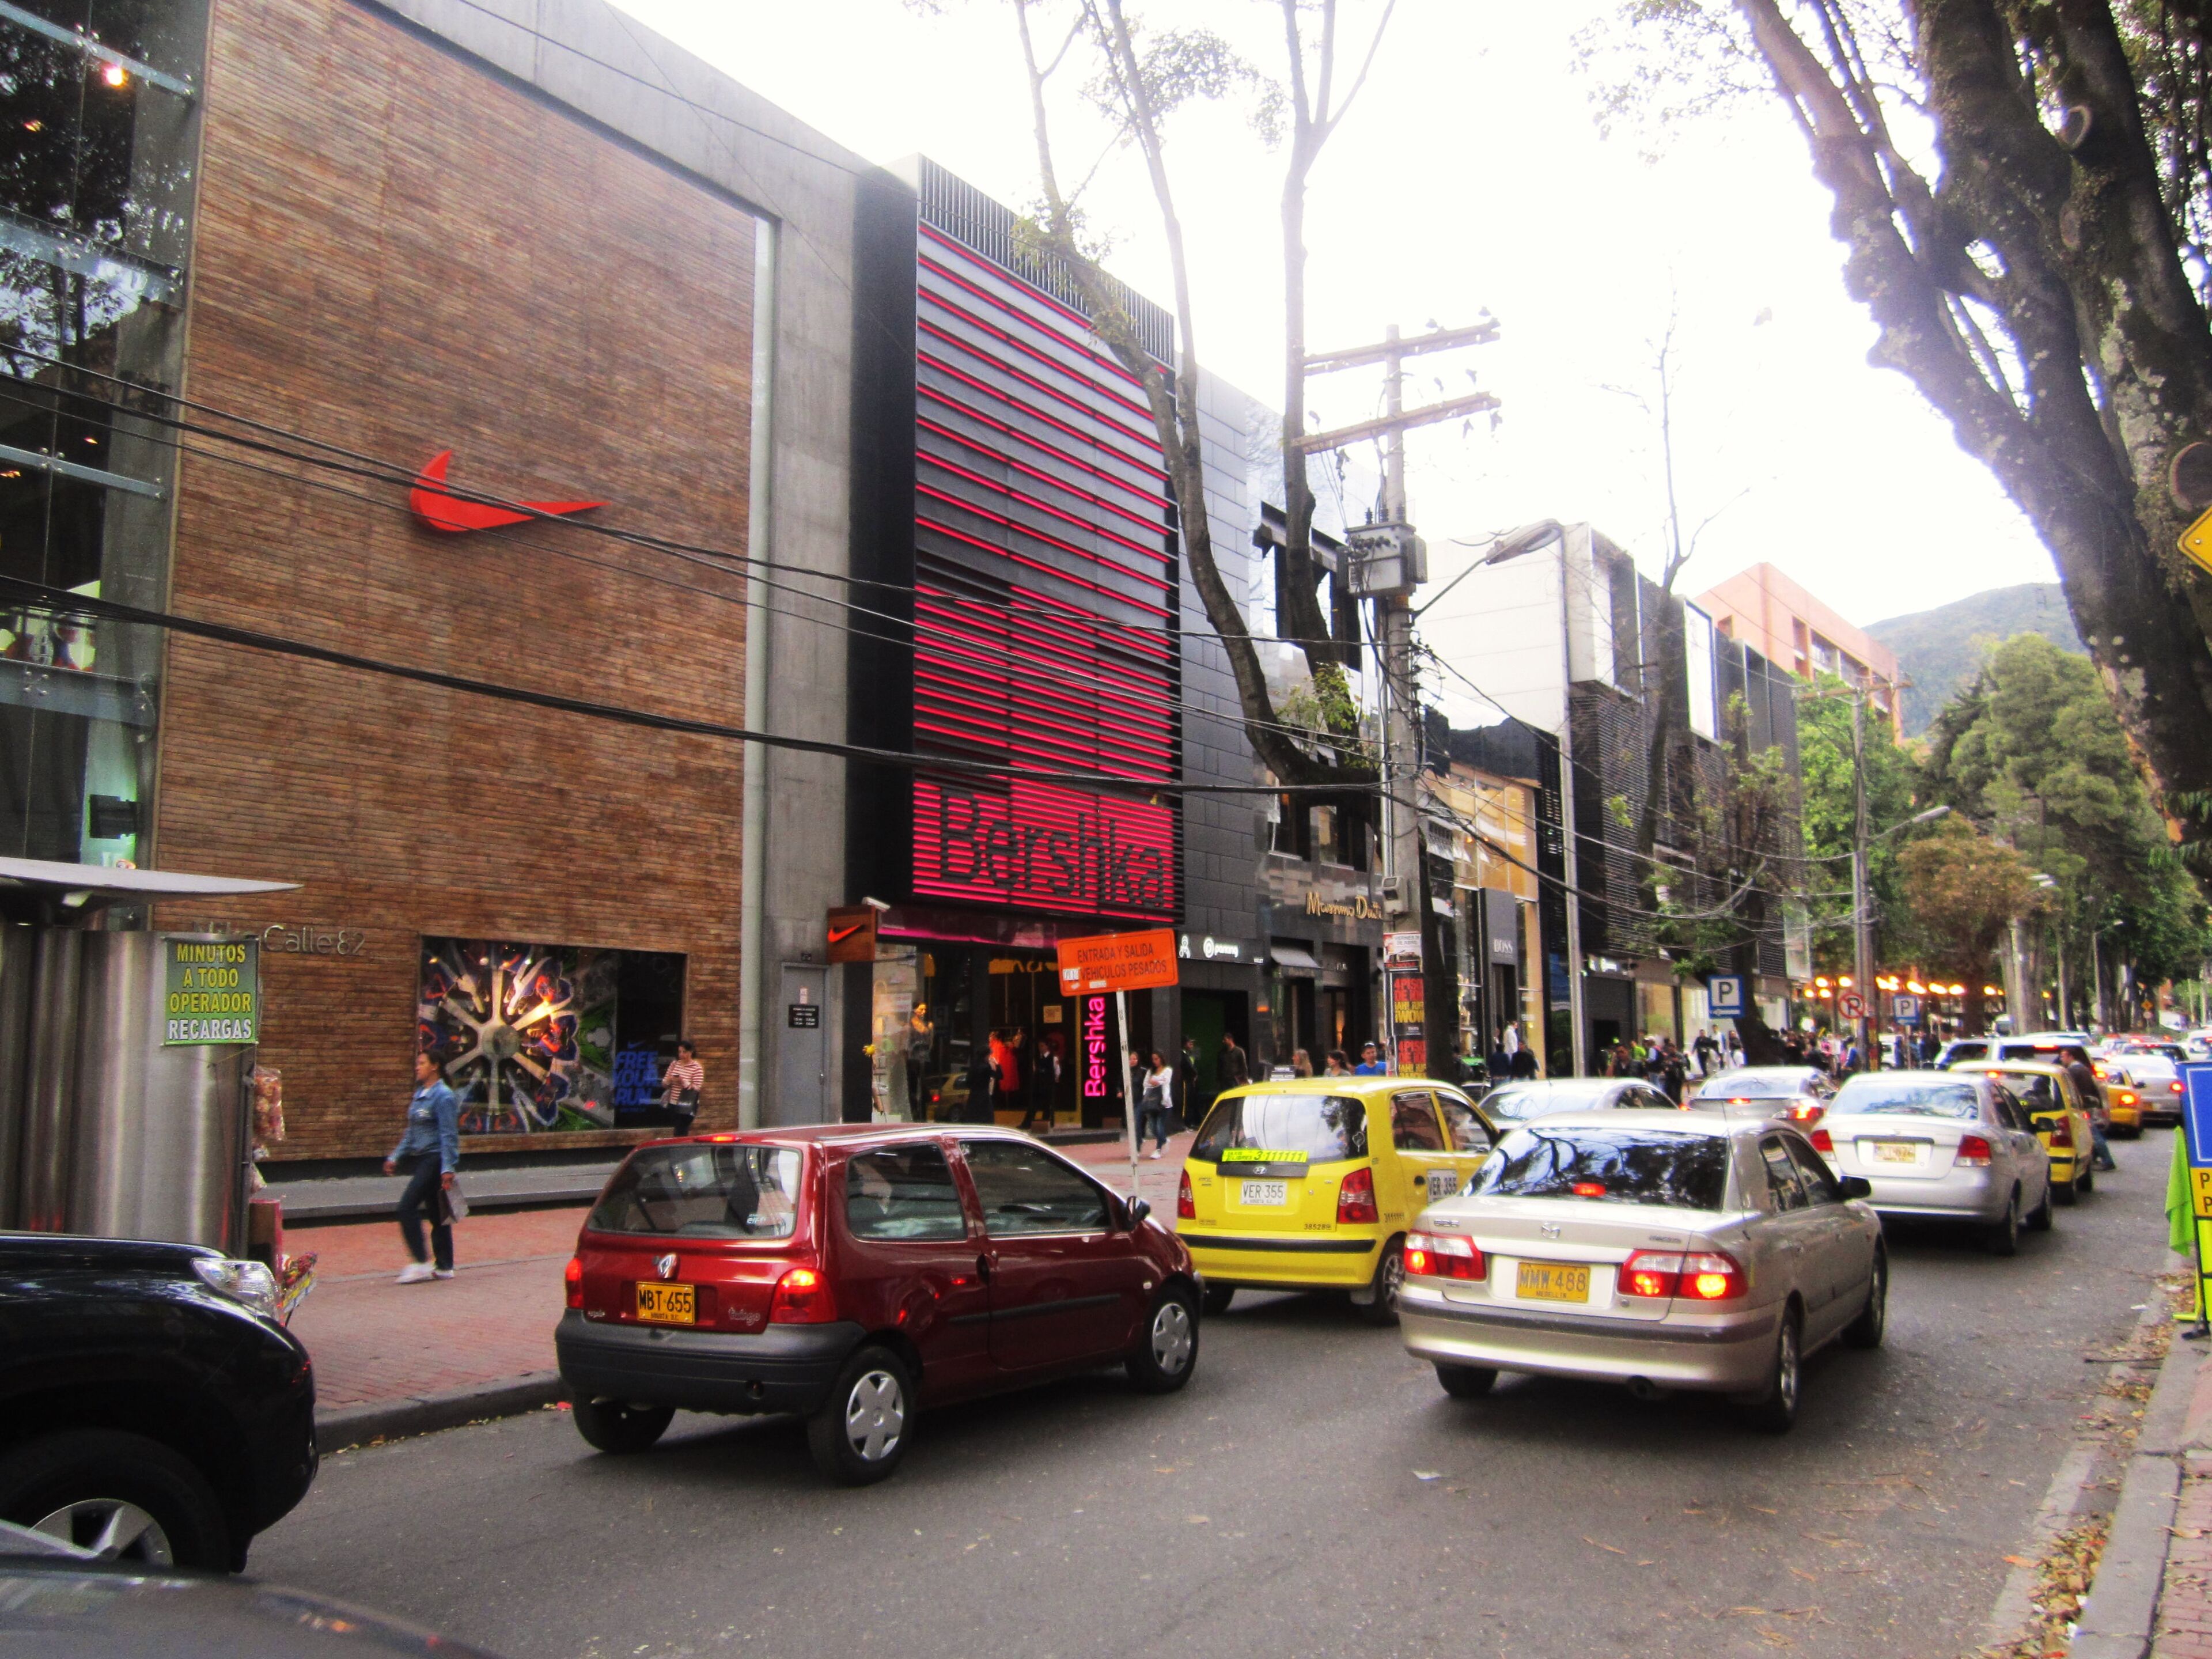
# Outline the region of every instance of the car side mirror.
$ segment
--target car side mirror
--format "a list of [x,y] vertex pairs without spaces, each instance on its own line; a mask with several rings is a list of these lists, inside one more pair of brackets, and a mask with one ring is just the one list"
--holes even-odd
[[1873,1194],[1873,1188],[1870,1181],[1863,1177],[1847,1176],[1839,1177],[1839,1186],[1843,1197],[1847,1200],[1856,1200],[1870,1199]]
[[1152,1213],[1152,1207],[1149,1201],[1139,1197],[1133,1197],[1123,1200],[1123,1209],[1128,1230],[1133,1231],[1140,1226]]

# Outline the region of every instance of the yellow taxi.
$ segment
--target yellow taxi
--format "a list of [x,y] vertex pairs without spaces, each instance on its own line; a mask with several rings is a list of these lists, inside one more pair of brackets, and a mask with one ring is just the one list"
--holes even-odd
[[1345,1291],[1370,1323],[1393,1322],[1403,1273],[1401,1236],[1425,1206],[1457,1191],[1484,1161],[1498,1135],[1494,1125],[1468,1097],[1449,1084],[1419,1078],[1347,1075],[1271,1080],[1232,1090],[1216,1099],[1194,1139],[1181,1177],[1176,1226],[1202,1278],[1206,1313],[1224,1311],[1239,1289]]
[[[1985,1073],[2002,1084],[2023,1109],[2049,1159],[2051,1191],[2060,1204],[2072,1204],[2079,1194],[2094,1190],[2094,1140],[2089,1110],[2064,1066],[2053,1063],[2025,1060],[1965,1061],[1948,1068],[1957,1072]],[[2115,1091],[2106,1085],[2107,1097]]]
[[2108,1134],[2130,1139],[2141,1137],[2144,1124],[2144,1109],[2141,1091],[2137,1090],[2118,1058],[2101,1058],[2092,1060],[2093,1067],[2106,1100]]

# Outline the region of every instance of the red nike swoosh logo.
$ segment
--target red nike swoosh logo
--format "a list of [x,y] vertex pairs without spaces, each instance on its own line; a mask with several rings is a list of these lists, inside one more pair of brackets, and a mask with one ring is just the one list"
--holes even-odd
[[841,930],[834,929],[829,933],[829,942],[833,945],[850,937],[862,930],[866,923],[853,924]]
[[434,457],[422,470],[410,491],[409,507],[428,528],[451,533],[464,533],[527,522],[538,514],[568,515],[591,510],[607,504],[605,501],[521,501],[514,505],[535,510],[523,513],[454,496],[444,486],[453,452],[447,450]]

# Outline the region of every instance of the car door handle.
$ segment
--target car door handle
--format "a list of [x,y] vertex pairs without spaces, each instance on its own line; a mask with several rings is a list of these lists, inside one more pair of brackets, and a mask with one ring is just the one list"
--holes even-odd
[[988,1284],[991,1277],[991,1263],[988,1255],[979,1254],[976,1259],[976,1268],[979,1279],[982,1282]]

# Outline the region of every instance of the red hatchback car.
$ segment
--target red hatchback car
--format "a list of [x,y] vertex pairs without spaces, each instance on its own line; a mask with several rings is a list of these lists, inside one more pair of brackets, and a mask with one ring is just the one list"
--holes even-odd
[[856,1124],[714,1134],[641,1146],[617,1170],[586,1223],[567,1273],[567,1310],[556,1334],[558,1363],[583,1437],[604,1452],[640,1451],[659,1439],[677,1408],[726,1413],[795,1413],[805,1418],[814,1459],[828,1476],[856,1486],[887,1477],[904,1455],[915,1409],[1116,1363],[1146,1392],[1171,1392],[1188,1382],[1198,1357],[1200,1290],[1188,1249],[1148,1212],[1026,1135],[985,1128]]

